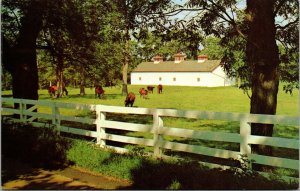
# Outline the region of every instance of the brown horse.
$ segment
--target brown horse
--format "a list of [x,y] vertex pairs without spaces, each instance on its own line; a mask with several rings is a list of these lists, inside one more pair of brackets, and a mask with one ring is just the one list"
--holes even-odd
[[54,97],[56,93],[56,92],[58,89],[59,88],[55,85],[53,85],[48,88],[48,92],[50,96],[50,97]]
[[135,94],[131,92],[129,93],[128,94],[125,100],[125,107],[127,107],[131,106],[132,107],[134,103],[135,99]]
[[148,92],[153,94],[153,89],[156,87],[152,86],[147,86],[147,88]]
[[102,98],[104,94],[105,91],[103,90],[102,86],[97,85],[95,88],[95,97],[98,96],[98,98]]
[[[51,97],[55,97],[55,93],[56,95],[57,99],[60,95],[58,93],[56,93],[58,90],[59,89],[58,86],[54,85],[53,85],[48,88],[48,92]],[[66,94],[64,95],[68,96],[68,92],[66,88],[64,87],[62,87],[62,94],[61,95]]]
[[148,91],[146,89],[142,88],[141,87],[139,91],[140,95],[140,98],[142,95],[144,99],[146,99],[148,94]]
[[157,88],[158,90],[158,94],[161,94],[162,92],[163,87],[160,83]]

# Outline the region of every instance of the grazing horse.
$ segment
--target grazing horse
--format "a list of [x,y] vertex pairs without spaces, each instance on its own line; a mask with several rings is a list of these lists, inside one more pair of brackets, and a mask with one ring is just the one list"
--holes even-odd
[[55,85],[53,85],[48,88],[48,92],[51,97],[55,96],[55,94],[58,89],[59,88]]
[[[48,88],[48,93],[49,93],[51,97],[55,96],[56,93],[59,89],[59,87],[55,85],[53,85]],[[68,92],[66,88],[65,87],[64,85],[62,88],[62,95],[64,92],[66,96],[68,96]],[[56,96],[58,98],[60,96],[58,92]]]
[[156,87],[152,86],[147,86],[147,88],[148,92],[153,94],[153,89]]
[[148,91],[143,88],[140,88],[139,92],[140,94],[140,98],[142,95],[144,99],[146,99],[148,94]]
[[131,106],[132,107],[134,103],[135,99],[135,94],[131,92],[129,93],[128,94],[125,100],[125,107],[127,107]]
[[104,94],[105,91],[103,90],[102,86],[96,86],[95,89],[95,97],[98,96],[98,98],[102,98]]
[[161,94],[162,92],[163,87],[160,83],[157,88],[158,90],[158,94]]

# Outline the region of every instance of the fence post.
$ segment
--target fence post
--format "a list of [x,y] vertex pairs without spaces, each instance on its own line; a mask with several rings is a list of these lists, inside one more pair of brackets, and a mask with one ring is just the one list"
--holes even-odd
[[25,122],[24,117],[24,107],[22,99],[21,99],[19,103],[20,117],[21,122]]
[[[251,134],[251,126],[247,119],[248,118],[242,118],[240,122],[240,134],[241,138],[240,147],[240,153],[243,155],[247,155],[247,158],[251,153],[251,147],[248,143],[248,139]],[[251,166],[250,167],[251,169]]]
[[161,158],[163,153],[163,151],[160,144],[163,140],[162,136],[160,134],[161,129],[163,126],[163,121],[161,117],[159,116],[158,111],[159,110],[155,109],[153,115],[153,121],[154,137],[154,157],[159,158]]
[[100,105],[96,105],[96,125],[97,137],[96,144],[100,145],[100,147],[105,147],[106,145],[106,141],[103,137],[105,134],[105,129],[106,128],[102,127],[102,120],[103,122],[106,118],[106,113],[102,111],[101,111],[100,107],[101,107]]
[[57,128],[59,135],[60,133],[60,126],[61,122],[60,117],[60,113],[59,109],[56,105],[56,102],[52,102],[52,124]]

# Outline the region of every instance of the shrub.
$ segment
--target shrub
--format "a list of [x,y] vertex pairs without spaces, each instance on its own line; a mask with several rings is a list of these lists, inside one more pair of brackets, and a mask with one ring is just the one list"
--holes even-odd
[[34,127],[29,124],[24,124],[11,122],[7,120],[2,120],[2,154],[6,157],[12,157],[33,165],[34,166],[53,167],[59,165],[64,165],[68,162],[67,158],[66,153],[70,146],[70,141],[65,138],[60,136],[53,126],[53,128],[46,127],[38,128]]

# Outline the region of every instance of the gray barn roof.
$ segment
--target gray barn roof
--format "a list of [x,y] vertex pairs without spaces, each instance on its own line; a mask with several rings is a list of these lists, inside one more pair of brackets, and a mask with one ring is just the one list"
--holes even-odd
[[174,63],[174,61],[167,61],[161,62],[157,64],[154,64],[154,62],[143,62],[136,67],[132,72],[211,72],[217,68],[220,65],[221,61],[219,60],[207,60],[202,63],[198,63],[198,61],[192,60],[190,61],[183,61],[179,63]]

